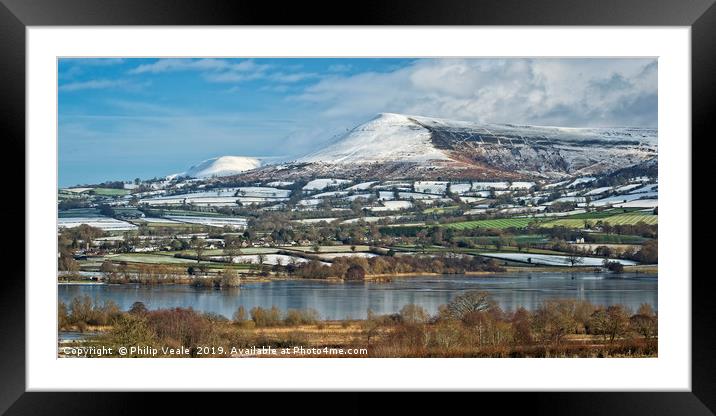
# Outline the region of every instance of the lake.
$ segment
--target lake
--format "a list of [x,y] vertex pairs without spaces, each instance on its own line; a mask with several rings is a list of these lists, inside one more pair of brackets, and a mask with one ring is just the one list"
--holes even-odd
[[603,305],[622,304],[634,310],[642,303],[650,304],[657,310],[657,275],[623,274],[618,277],[601,273],[578,273],[556,272],[551,273],[522,273],[473,276],[461,275],[428,276],[397,278],[388,283],[362,282],[342,283],[300,280],[281,280],[242,284],[241,288],[217,290],[196,288],[186,285],[166,285],[148,286],[135,284],[115,285],[98,285],[66,284],[58,285],[59,299],[67,304],[76,296],[88,295],[100,303],[109,298],[126,311],[135,301],[142,301],[150,309],[177,307],[191,307],[200,311],[217,313],[230,318],[239,306],[244,306],[247,311],[256,306],[268,308],[275,305],[282,310],[312,308],[318,311],[322,319],[366,319],[368,308],[379,314],[396,313],[405,305],[412,303],[421,306],[434,315],[440,306],[468,290],[479,290],[488,292],[504,310],[513,310],[520,306],[533,310],[544,300],[560,298],[580,299]]

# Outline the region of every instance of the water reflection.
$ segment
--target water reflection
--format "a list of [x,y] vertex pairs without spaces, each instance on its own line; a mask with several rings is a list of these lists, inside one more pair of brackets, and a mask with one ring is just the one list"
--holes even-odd
[[470,276],[456,275],[404,278],[396,279],[389,283],[375,283],[361,282],[339,283],[294,280],[244,284],[240,289],[199,289],[184,285],[145,286],[137,285],[59,285],[59,299],[67,304],[74,297],[86,294],[97,301],[111,299],[126,311],[135,301],[142,301],[151,309],[175,307],[192,307],[197,310],[218,313],[230,318],[239,305],[249,310],[256,306],[267,307],[276,306],[284,310],[291,308],[314,308],[326,319],[366,318],[368,309],[380,314],[396,312],[409,303],[420,305],[433,315],[440,305],[448,303],[454,297],[467,290],[486,290],[505,309],[513,310],[520,306],[533,310],[545,299],[565,298],[580,299],[603,305],[622,304],[636,310],[641,303],[647,303],[657,309],[657,280],[655,276],[625,274],[618,278],[606,277],[602,274],[528,273],[495,276]]

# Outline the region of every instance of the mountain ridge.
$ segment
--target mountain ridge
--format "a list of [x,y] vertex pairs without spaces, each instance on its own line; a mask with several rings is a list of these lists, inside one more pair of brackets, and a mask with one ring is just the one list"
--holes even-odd
[[422,179],[443,178],[498,178],[502,179],[555,178],[609,173],[657,159],[658,134],[656,129],[631,127],[611,128],[584,128],[483,123],[392,113],[381,113],[366,122],[356,126],[325,147],[290,162],[260,167],[240,174],[243,179],[261,179],[278,175],[294,179],[325,175],[353,177],[381,177],[393,179],[414,178]]

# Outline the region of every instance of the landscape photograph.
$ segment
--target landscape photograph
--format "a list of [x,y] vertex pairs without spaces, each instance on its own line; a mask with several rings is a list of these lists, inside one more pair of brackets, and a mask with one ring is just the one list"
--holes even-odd
[[656,58],[258,58],[111,58],[58,58],[57,63],[58,140],[57,229],[57,357],[62,358],[636,358],[658,357],[658,62]]

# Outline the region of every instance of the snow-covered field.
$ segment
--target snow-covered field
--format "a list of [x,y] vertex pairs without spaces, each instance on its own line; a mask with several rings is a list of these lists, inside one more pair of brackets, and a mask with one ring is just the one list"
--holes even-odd
[[314,224],[322,222],[332,223],[331,222],[336,220],[338,218],[314,218],[312,219],[307,219],[293,220],[296,222],[304,224]]
[[595,206],[603,206],[611,204],[623,203],[640,199],[651,199],[658,198],[658,192],[646,192],[644,193],[633,193],[628,194],[613,196],[596,200],[591,201],[590,205]]
[[[287,265],[292,262],[299,263],[305,263],[310,261],[306,259],[301,257],[284,255],[282,254],[263,254],[263,264],[274,265],[278,264]],[[232,263],[240,263],[259,264],[259,255],[240,255],[232,258]]]
[[102,217],[98,216],[96,217],[85,217],[63,218],[58,218],[58,228],[73,228],[84,224],[107,231],[124,231],[133,230],[138,228],[136,225],[123,221],[108,217]]
[[272,187],[240,187],[235,189],[236,195],[246,197],[276,198],[286,198],[290,197],[291,191],[289,190],[279,189]]
[[394,215],[390,216],[368,216],[364,217],[345,220],[340,223],[345,224],[351,224],[360,222],[362,220],[367,223],[371,223],[378,222],[384,219],[393,220],[397,219],[404,218],[404,216],[398,215]]
[[361,194],[356,194],[348,196],[345,196],[343,199],[350,201],[353,201],[360,198],[361,199],[369,199],[371,196],[375,196],[375,194],[369,193],[359,193]]
[[201,206],[229,206],[236,205],[237,197],[210,197],[204,196],[197,197],[192,194],[183,194],[177,195],[140,200],[140,204],[146,204],[151,206],[158,205],[178,205],[191,204]]
[[450,190],[452,193],[459,194],[459,195],[464,194],[470,191],[472,187],[471,183],[451,183],[450,186]]
[[325,192],[314,195],[312,195],[312,198],[322,198],[335,197],[344,196],[348,194],[350,192],[346,191],[328,191],[330,192]]
[[379,191],[379,199],[382,200],[393,200],[395,199],[395,195],[394,192],[390,191]]
[[613,187],[599,187],[601,188],[597,188],[590,190],[590,191],[583,194],[585,196],[589,196],[602,194],[608,192],[613,189],[611,188]]
[[374,253],[364,252],[341,252],[339,253],[322,253],[318,256],[323,259],[329,260],[341,257],[357,257],[370,258],[378,256]]
[[528,190],[532,188],[536,185],[535,182],[522,182],[516,181],[518,182],[512,182],[509,188],[509,189],[516,190],[520,189],[521,190]]
[[221,227],[228,226],[228,227],[241,229],[247,227],[247,221],[245,218],[233,217],[210,217],[188,216],[167,216],[167,218],[177,222],[183,223],[203,225],[217,227]]
[[286,201],[289,198],[273,198],[251,197],[235,197],[234,199],[244,205],[251,204],[260,204],[270,202]]
[[584,197],[568,196],[564,197],[562,197],[552,201],[546,203],[543,205],[551,205],[558,202],[570,202],[579,203],[583,203],[587,200]]
[[201,206],[234,206],[238,200],[243,204],[252,204],[269,202],[284,201],[290,196],[291,191],[268,187],[236,187],[234,188],[222,188],[205,191],[195,192],[141,199],[140,203],[151,205],[176,205],[191,204]]
[[313,190],[322,190],[328,187],[337,186],[351,182],[350,180],[330,178],[325,178],[323,179],[316,179],[309,182],[301,189],[308,191]]
[[363,182],[346,188],[346,190],[365,190],[370,188],[373,184],[377,183],[376,181],[372,181],[370,182]]
[[523,213],[528,213],[539,212],[543,211],[548,207],[544,206],[537,206],[535,207],[516,207],[499,209],[497,212],[504,214]]
[[481,201],[482,201],[486,198],[480,197],[475,197],[461,196],[460,199],[462,202],[467,203],[469,204],[474,203]]
[[290,186],[294,184],[294,181],[274,181],[266,184],[267,186],[274,187],[281,187]]
[[472,182],[472,190],[474,191],[489,190],[493,189],[498,190],[507,190],[510,185],[508,182]]
[[[555,255],[534,254],[520,253],[480,253],[481,256],[505,260],[510,260],[524,262],[530,262],[534,264],[553,266],[571,266],[567,256]],[[579,266],[602,266],[604,258],[586,257],[580,257],[584,262],[575,264]],[[610,259],[610,261],[618,262],[624,265],[634,265],[638,263],[630,260]]]
[[658,188],[658,184],[651,184],[635,189],[629,192],[630,194],[637,193],[653,192],[654,191]]
[[441,198],[441,195],[426,194],[413,192],[399,192],[399,196],[401,199],[405,199],[407,200],[411,198],[418,200],[425,199],[437,199]]
[[615,189],[618,192],[625,192],[630,191],[643,185],[640,183],[634,183],[632,184],[621,186]]
[[653,208],[658,207],[658,199],[641,199],[637,200],[633,200],[625,203],[615,204],[612,206],[622,208],[629,208],[633,207],[640,208]]
[[593,177],[589,176],[591,177],[583,177],[575,179],[574,181],[570,183],[567,187],[574,187],[580,185],[589,183],[594,181],[598,178]]
[[444,194],[447,188],[448,182],[442,181],[416,181],[414,184],[414,188],[415,192],[423,193],[438,194]]
[[369,210],[376,212],[386,211],[399,210],[411,208],[413,204],[409,201],[382,201],[383,207],[370,207]]
[[92,190],[94,188],[84,187],[80,187],[76,188],[66,188],[62,190],[69,192],[76,193],[78,193],[77,194]]
[[316,206],[322,202],[322,200],[320,199],[303,199],[299,201],[298,200],[298,205],[305,206]]
[[441,198],[423,199],[420,202],[426,205],[432,205],[436,203],[449,203],[453,202],[453,200],[449,198],[445,198],[439,197]]
[[180,223],[177,221],[171,220],[166,218],[154,217],[142,217],[142,218],[138,220],[150,223]]

